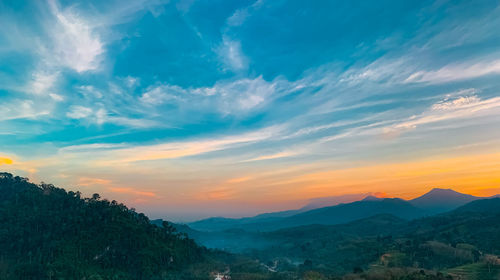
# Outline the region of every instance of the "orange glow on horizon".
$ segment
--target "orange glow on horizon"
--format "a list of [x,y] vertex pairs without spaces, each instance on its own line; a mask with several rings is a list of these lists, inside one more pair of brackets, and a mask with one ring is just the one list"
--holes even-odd
[[442,159],[432,159],[409,162],[385,164],[311,173],[296,177],[285,182],[282,184],[303,185],[302,191],[299,191],[298,196],[316,197],[375,191],[398,197],[409,199],[418,196],[435,187],[453,189],[457,191],[473,195],[481,196],[500,191],[500,153],[491,154],[466,156]]
[[314,198],[352,194],[369,193],[378,197],[397,197],[405,199],[410,199],[420,196],[434,188],[448,188],[460,192],[477,196],[489,196],[500,193],[500,153],[472,155],[444,158],[431,158],[414,161],[363,166],[317,172],[298,171],[288,172],[284,171],[267,174],[250,174],[228,181],[233,183],[238,181],[237,185],[230,186],[223,184],[226,188],[221,191],[221,186],[206,187],[204,194],[194,195],[195,199],[226,200],[230,198],[235,201],[248,202],[264,207],[278,202],[295,201],[303,201]]

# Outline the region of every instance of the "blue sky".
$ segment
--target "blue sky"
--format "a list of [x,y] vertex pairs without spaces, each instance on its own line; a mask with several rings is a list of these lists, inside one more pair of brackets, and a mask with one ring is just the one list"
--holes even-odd
[[[215,215],[237,216],[298,207],[315,197],[360,193],[382,192],[392,196],[411,197],[426,191],[431,186],[449,187],[475,194],[489,194],[499,191],[500,147],[500,8],[497,1],[199,1],[7,1],[0,4],[0,168],[40,181],[50,182],[88,194],[96,192],[125,202],[152,216],[183,220]],[[403,169],[398,172],[379,173],[388,168]]]

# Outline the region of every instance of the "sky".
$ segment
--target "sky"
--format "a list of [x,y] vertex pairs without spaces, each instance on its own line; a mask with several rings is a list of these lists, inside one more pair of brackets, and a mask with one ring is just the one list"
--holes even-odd
[[328,196],[368,194],[409,199],[420,195],[435,187],[448,188],[475,195],[487,196],[500,193],[500,5],[498,1],[389,0],[371,1],[194,0],[164,1],[160,0],[76,1],[0,1],[0,169],[39,182],[43,181],[88,195],[98,193],[103,197],[120,201],[154,218],[187,221],[213,216],[237,217],[301,207],[311,199]]

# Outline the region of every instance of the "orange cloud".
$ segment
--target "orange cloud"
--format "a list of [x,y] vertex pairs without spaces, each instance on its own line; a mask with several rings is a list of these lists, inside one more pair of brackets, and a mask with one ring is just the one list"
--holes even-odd
[[9,164],[7,165],[13,164],[13,160],[9,158],[4,157],[0,157],[0,165],[5,164]]
[[235,192],[235,190],[231,188],[214,188],[216,189],[212,189],[205,191],[200,192],[195,195],[195,199],[200,200],[225,200],[234,198]]
[[155,197],[156,195],[156,194],[152,192],[142,191],[138,191],[134,189],[130,188],[118,187],[109,187],[111,188],[107,188],[112,192],[121,193],[138,195],[140,196]]
[[83,186],[102,185],[109,185],[111,182],[111,180],[109,180],[97,178],[81,177],[78,181],[78,185]]

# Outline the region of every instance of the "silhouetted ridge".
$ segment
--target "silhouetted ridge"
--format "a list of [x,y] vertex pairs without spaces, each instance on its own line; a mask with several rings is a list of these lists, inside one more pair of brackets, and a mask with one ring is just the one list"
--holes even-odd
[[380,198],[370,195],[362,199],[362,201],[379,201],[383,199],[384,198]]
[[434,188],[427,193],[421,196],[411,200],[409,202],[415,206],[426,210],[430,214],[435,214],[444,212],[449,211],[475,200],[479,199],[481,198],[470,195],[457,192],[451,189]]
[[[0,262],[2,266],[0,270],[0,279],[96,279],[116,277],[120,279],[151,279],[160,275],[180,275],[187,266],[202,261],[206,250],[198,246],[184,235],[175,233],[173,227],[165,222],[162,227],[152,225],[145,215],[138,213],[115,201],[102,200],[96,193],[90,198],[82,198],[79,192],[66,191],[49,184],[36,185],[21,177],[15,177],[7,173],[0,173]],[[197,278],[194,274],[189,279]]]
[[484,213],[490,213],[488,214],[496,213],[500,213],[500,198],[498,197],[493,197],[495,198],[485,199],[479,199],[460,207],[453,211],[453,213],[473,212]]

